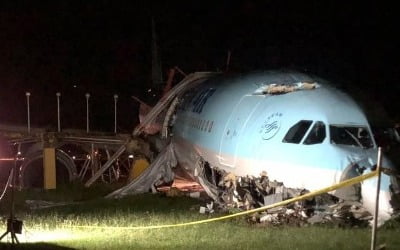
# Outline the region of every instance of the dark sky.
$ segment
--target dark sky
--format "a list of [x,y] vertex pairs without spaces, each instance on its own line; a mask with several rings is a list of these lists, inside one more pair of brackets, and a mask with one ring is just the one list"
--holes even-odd
[[15,123],[24,124],[26,120],[26,91],[30,91],[32,123],[42,126],[56,127],[56,91],[61,92],[62,127],[85,128],[86,100],[84,96],[88,91],[91,95],[90,101],[93,123],[90,127],[113,131],[113,95],[118,93],[119,117],[120,129],[130,131],[137,119],[137,104],[131,99],[131,95],[142,96],[150,82],[151,72],[151,18],[154,17],[164,74],[174,65],[187,72],[224,69],[228,49],[232,52],[230,70],[234,72],[286,68],[291,68],[316,74],[333,81],[342,82],[346,88],[359,88],[372,102],[383,106],[390,117],[398,121],[400,117],[397,111],[400,107],[397,97],[399,92],[399,68],[397,60],[398,43],[394,38],[398,32],[395,6],[362,1],[225,1],[16,1],[1,1],[0,6],[0,82],[2,89],[0,95],[0,123]]

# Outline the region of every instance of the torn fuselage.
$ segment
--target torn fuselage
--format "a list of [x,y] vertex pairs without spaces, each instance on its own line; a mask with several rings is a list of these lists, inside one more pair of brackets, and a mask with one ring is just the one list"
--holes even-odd
[[[187,90],[178,97],[180,101],[173,124],[173,142],[176,156],[180,164],[195,177],[199,160],[206,162],[211,168],[233,173],[237,176],[258,176],[261,172],[266,171],[270,179],[283,182],[287,187],[314,190],[332,185],[341,181],[372,170],[376,166],[377,149],[370,127],[363,112],[350,97],[321,80],[300,73],[266,72],[234,77],[214,77],[193,88]],[[338,197],[347,200],[362,200],[364,206],[372,212],[374,207],[374,178],[349,188],[336,191]],[[393,201],[393,196],[398,190],[398,179],[383,174],[381,186],[380,207],[380,219],[387,220],[396,208]],[[388,160],[384,158],[383,167],[394,169]],[[207,186],[207,182],[211,180],[199,180],[203,186]]]

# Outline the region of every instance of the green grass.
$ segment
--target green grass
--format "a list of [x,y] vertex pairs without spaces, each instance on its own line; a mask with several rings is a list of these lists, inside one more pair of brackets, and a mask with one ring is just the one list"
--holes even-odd
[[[272,227],[250,224],[243,218],[238,218],[198,225],[173,228],[138,230],[110,229],[109,227],[124,226],[128,227],[179,223],[204,219],[214,216],[221,216],[222,214],[207,215],[199,214],[198,209],[204,202],[186,197],[166,197],[160,194],[148,194],[133,196],[118,200],[109,200],[93,197],[106,193],[107,189],[101,186],[89,189],[84,189],[78,185],[65,189],[50,192],[41,191],[17,192],[17,217],[24,220],[24,227],[23,234],[18,236],[22,244],[18,245],[15,249],[116,249],[120,250],[129,249],[369,249],[371,230],[367,228],[338,228],[329,226],[288,227],[290,226]],[[395,220],[378,231],[378,245],[385,244],[387,249],[398,249],[400,228],[399,223]],[[23,205],[23,199],[43,199],[80,201],[71,205],[31,211]],[[92,225],[100,227],[95,229],[75,228],[76,225]],[[0,204],[3,217],[8,215],[3,201]],[[11,249],[4,239],[0,249]],[[91,199],[82,203],[83,198]]]

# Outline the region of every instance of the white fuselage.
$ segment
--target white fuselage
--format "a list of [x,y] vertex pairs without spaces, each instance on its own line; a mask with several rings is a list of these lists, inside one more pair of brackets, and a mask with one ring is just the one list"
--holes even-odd
[[[359,169],[351,169],[356,165],[369,171],[377,163],[377,149],[367,120],[363,112],[350,97],[321,80],[316,80],[306,75],[297,73],[267,72],[235,77],[218,77],[210,79],[195,88],[190,89],[180,96],[181,102],[173,128],[173,140],[177,157],[182,166],[193,174],[195,163],[200,157],[212,166],[240,176],[250,175],[258,176],[262,171],[266,171],[270,179],[283,182],[287,187],[315,190],[326,187],[353,176]],[[314,89],[302,89],[281,94],[270,94],[260,93],[260,89],[273,84],[291,85],[304,82],[316,82],[318,87]],[[390,178],[384,175],[381,187],[381,217],[388,218],[392,211],[389,192]],[[374,180],[362,183],[362,197],[364,206],[369,209],[373,209],[374,200],[372,192]],[[385,159],[384,164],[390,165]]]

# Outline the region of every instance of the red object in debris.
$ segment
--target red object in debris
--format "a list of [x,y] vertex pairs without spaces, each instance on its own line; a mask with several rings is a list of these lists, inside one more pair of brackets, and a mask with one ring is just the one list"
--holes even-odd
[[163,186],[157,187],[157,190],[161,192],[167,192],[172,188],[178,189],[179,190],[183,192],[203,192],[204,190],[202,186],[198,183],[192,180],[185,179],[178,176],[176,176],[171,186]]

